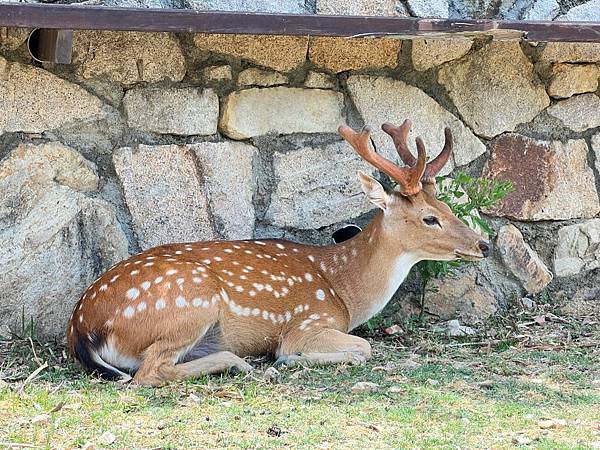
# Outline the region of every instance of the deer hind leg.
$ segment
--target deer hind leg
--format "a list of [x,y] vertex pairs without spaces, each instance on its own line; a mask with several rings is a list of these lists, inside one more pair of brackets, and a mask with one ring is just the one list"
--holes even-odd
[[347,334],[334,329],[321,328],[310,330],[296,330],[285,335],[277,352],[278,358],[274,365],[293,365],[298,363],[309,364],[362,363],[371,357],[371,346],[365,339]]

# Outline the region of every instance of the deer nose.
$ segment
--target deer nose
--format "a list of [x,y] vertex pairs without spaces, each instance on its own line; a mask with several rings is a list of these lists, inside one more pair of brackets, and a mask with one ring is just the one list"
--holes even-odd
[[490,243],[482,240],[481,239],[478,243],[478,246],[481,251],[483,255],[483,257],[485,257],[489,256],[491,250],[491,246]]

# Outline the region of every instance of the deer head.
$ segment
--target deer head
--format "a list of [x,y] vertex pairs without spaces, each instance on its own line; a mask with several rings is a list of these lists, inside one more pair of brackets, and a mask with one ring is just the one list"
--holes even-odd
[[443,149],[435,159],[427,163],[424,143],[420,137],[416,137],[417,159],[412,155],[407,145],[407,137],[412,123],[408,119],[399,127],[387,123],[382,125],[382,130],[392,137],[397,151],[406,167],[401,167],[381,156],[369,147],[370,135],[370,127],[365,127],[358,133],[346,126],[340,127],[339,131],[342,136],[358,153],[364,159],[398,183],[398,191],[387,191],[378,181],[363,172],[359,172],[360,183],[369,200],[383,211],[382,230],[388,243],[403,252],[416,254],[418,260],[452,260],[457,259],[476,260],[489,256],[490,244],[456,217],[448,206],[436,198],[435,177],[447,162],[452,152],[452,135],[449,128],[445,128],[445,143]]

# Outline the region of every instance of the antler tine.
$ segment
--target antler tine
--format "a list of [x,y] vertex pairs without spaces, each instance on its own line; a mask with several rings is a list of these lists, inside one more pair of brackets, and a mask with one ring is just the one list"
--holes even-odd
[[417,161],[408,148],[407,142],[407,138],[413,123],[407,118],[399,128],[390,123],[384,123],[382,126],[382,130],[391,136],[401,160],[408,166],[411,167],[415,165]]
[[359,134],[348,126],[340,126],[338,130],[340,134],[357,152],[361,157],[375,167],[388,175],[399,183],[401,193],[407,196],[414,195],[422,189],[422,185],[420,179],[425,169],[426,159],[424,147],[422,141],[418,146],[419,154],[419,158],[415,167],[400,167],[372,150],[369,146],[371,128],[366,125]]
[[446,127],[445,130],[445,141],[444,146],[442,150],[438,155],[438,156],[428,163],[425,172],[423,176],[423,182],[431,183],[435,182],[435,177],[442,169],[449,159],[453,149],[453,137],[450,128]]

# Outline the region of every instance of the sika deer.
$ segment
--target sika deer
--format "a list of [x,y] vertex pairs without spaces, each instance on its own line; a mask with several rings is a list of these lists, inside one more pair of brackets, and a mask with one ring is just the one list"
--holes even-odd
[[358,174],[363,191],[380,211],[364,231],[343,243],[320,247],[278,240],[216,241],[165,245],[150,249],[116,265],[96,280],[77,303],[68,325],[67,333],[70,350],[84,367],[110,379],[133,379],[137,384],[152,385],[233,369],[248,371],[253,368],[241,358],[251,355],[274,354],[280,363],[333,363],[363,361],[372,355],[368,341],[347,333],[377,314],[388,302],[415,263],[422,260],[479,259],[488,256],[490,245],[452,214],[449,207],[436,199],[434,178],[449,158],[452,148],[452,134],[446,128],[444,149],[434,160],[427,164],[423,141],[417,137],[418,158],[414,158],[405,144],[411,123],[407,120],[400,128],[385,123],[383,130],[391,136],[406,167],[400,167],[369,149],[369,127],[358,133],[346,126],[340,127],[340,133],[362,157],[398,183],[399,191],[388,192],[378,181],[362,172]]

